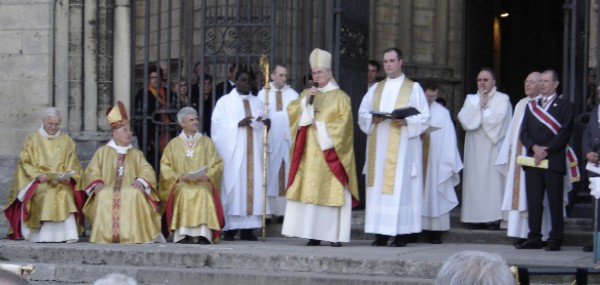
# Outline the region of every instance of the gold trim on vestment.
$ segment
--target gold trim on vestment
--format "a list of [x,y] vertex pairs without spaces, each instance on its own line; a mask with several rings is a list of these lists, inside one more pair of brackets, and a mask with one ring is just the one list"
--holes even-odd
[[[399,148],[400,134],[401,128],[402,127],[390,122],[387,149],[384,167],[384,174],[382,186],[382,193],[390,195],[393,194],[393,191],[397,161],[397,156]],[[368,186],[372,187],[374,183],[375,163],[375,149],[376,145],[378,124],[373,124],[373,129],[369,137],[368,160]],[[394,108],[395,109],[406,107],[412,90],[413,81],[405,77],[397,96]],[[387,79],[383,79],[376,87],[373,97],[373,111],[379,111],[380,102],[383,89]]]
[[[254,184],[254,179],[253,175],[254,171],[254,165],[253,150],[254,152],[253,143],[253,131],[252,127],[248,126],[246,127],[247,133],[247,204],[247,215],[253,215]],[[252,115],[249,103],[249,100],[243,100],[245,115],[245,117],[251,117]]]
[[[275,92],[276,104],[276,111],[282,111],[283,107],[282,96],[282,91],[279,90]],[[268,96],[268,94],[265,95]]]
[[116,179],[115,184],[113,189],[112,218],[112,243],[120,243],[120,220],[121,198],[121,190],[123,178],[124,170],[124,162],[126,154],[118,154],[116,172]]
[[[519,209],[520,185],[521,166],[515,163],[514,176],[513,183],[512,204],[512,208],[510,209],[517,210]],[[517,156],[521,151],[522,147],[522,143],[520,139],[518,139],[517,148],[517,155],[511,158],[515,160]],[[520,127],[518,133],[516,134],[520,133]]]

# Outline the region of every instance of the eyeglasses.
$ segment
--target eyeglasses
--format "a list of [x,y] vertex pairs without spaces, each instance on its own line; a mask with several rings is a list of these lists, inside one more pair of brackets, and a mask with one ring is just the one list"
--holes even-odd
[[312,72],[313,77],[318,75],[319,76],[329,71],[321,70],[316,71]]

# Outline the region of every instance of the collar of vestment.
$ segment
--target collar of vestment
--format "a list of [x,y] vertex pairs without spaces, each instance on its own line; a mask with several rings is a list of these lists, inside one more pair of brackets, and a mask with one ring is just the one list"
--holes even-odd
[[402,82],[404,80],[405,76],[403,73],[401,75],[395,78],[391,78],[387,77],[385,81],[390,82]]
[[330,81],[323,87],[319,87],[318,90],[320,92],[326,92],[331,91],[337,89],[339,89],[339,86]]
[[202,135],[201,133],[197,132],[191,136],[187,135],[184,130],[179,135],[179,137],[183,140],[187,142],[191,142],[196,140],[200,138]]
[[280,89],[277,88],[273,82],[271,82],[269,83],[271,87],[271,91],[283,91],[281,92],[285,91],[290,88],[290,86],[286,84],[287,85],[285,85]]
[[132,148],[133,146],[130,144],[126,146],[121,146],[117,145],[113,138],[106,145],[114,149],[120,154],[126,154],[128,150]]
[[48,134],[43,127],[43,124],[39,129],[38,131],[42,137],[43,137],[47,139],[54,139],[59,137],[61,133],[60,134],[60,129],[53,135]]
[[229,83],[233,86],[235,86],[236,85],[234,81],[228,80]]

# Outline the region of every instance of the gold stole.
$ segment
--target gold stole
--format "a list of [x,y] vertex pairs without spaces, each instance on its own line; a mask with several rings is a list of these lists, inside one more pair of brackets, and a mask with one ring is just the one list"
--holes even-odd
[[[520,209],[519,208],[520,182],[521,166],[517,164],[515,164],[514,175],[513,183],[512,204],[511,209],[516,210]],[[520,139],[518,139],[517,148],[517,154],[512,158],[516,160],[516,157],[521,154],[520,153],[522,148],[522,143]],[[519,128],[519,132],[517,132],[518,135],[520,132],[520,126]]]
[[113,188],[112,215],[112,243],[120,243],[120,219],[121,197],[121,189],[123,180],[124,170],[124,164],[125,154],[118,154],[117,162],[116,175],[116,179],[115,184]]
[[[386,156],[384,168],[384,173],[382,189],[382,194],[392,195],[393,191],[399,146],[401,127],[391,122],[390,124]],[[368,186],[373,186],[374,182],[375,162],[375,152],[378,124],[374,124],[373,129],[369,137],[368,160]],[[394,108],[395,109],[406,107],[411,93],[414,82],[406,77],[403,82],[397,97]],[[377,86],[373,96],[373,111],[379,111],[380,102],[383,89],[387,79],[383,79]]]
[[[429,152],[430,140],[430,133],[425,133],[421,136],[422,140],[422,152],[423,174],[424,172],[423,179],[423,185],[425,186],[426,183],[427,172]],[[425,190],[425,187],[423,189]]]
[[276,111],[282,111],[282,104],[283,106],[282,99],[282,91],[279,90],[275,92],[276,96]]
[[[278,194],[280,196],[285,196],[285,174],[284,163],[283,161],[278,173],[278,178],[279,182],[278,185],[279,189]],[[276,106],[276,111],[278,112],[283,110],[282,93],[282,91],[278,90],[275,92]]]
[[[254,180],[253,175],[254,171],[253,144],[253,132],[252,127],[248,126],[246,127],[247,133],[247,215],[252,215],[253,211]],[[252,115],[249,103],[249,99],[247,100],[242,100],[244,105],[245,117],[251,117]]]

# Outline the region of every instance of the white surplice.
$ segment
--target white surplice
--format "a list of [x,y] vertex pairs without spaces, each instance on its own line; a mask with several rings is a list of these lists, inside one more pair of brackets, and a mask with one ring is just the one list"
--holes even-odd
[[425,183],[425,188],[423,200],[423,211],[422,226],[423,230],[438,231],[446,231],[450,229],[450,219],[449,212],[458,205],[458,199],[454,188],[460,181],[459,171],[464,167],[457,146],[456,132],[449,111],[443,106],[436,102],[429,104],[430,110],[430,123],[432,127],[441,128],[430,133],[429,149]]
[[[521,125],[527,105],[532,99],[525,97],[518,102],[515,107],[512,119],[496,161],[497,170],[501,172],[505,177],[505,189],[501,208],[504,214],[504,218],[507,222],[507,237],[527,238],[529,232],[528,221],[527,202],[525,178],[525,173],[521,166],[516,164],[516,157],[520,155],[527,156],[526,148],[522,146],[518,150],[518,143],[520,135]],[[542,222],[542,230],[543,240],[548,239],[551,225],[547,195],[544,196],[544,206]],[[513,206],[513,196],[515,176],[515,171],[519,171],[519,184],[518,199],[517,203]],[[569,175],[565,175],[564,205],[568,204],[568,193],[572,188]]]
[[[285,195],[279,196],[280,184],[285,189],[288,180],[290,161],[290,148],[292,144],[287,109],[290,102],[298,98],[299,94],[288,85],[286,85],[280,90],[276,88],[272,82],[270,85],[268,104],[268,115],[271,120],[271,126],[267,138],[268,141],[267,148],[268,159],[267,164],[267,192],[269,205],[275,215],[283,215],[285,211],[286,200]],[[277,109],[276,91],[281,91],[281,110]],[[262,89],[256,97],[264,103],[265,101],[265,89]],[[283,168],[285,172],[282,183],[280,181],[280,168]]]
[[[245,117],[244,100],[248,100],[253,119],[264,115],[263,103],[253,95],[239,95],[236,88],[218,100],[212,115],[211,136],[219,154],[223,160],[224,167],[221,191],[221,198],[226,224],[223,230],[260,228],[262,224],[263,176],[262,166],[263,156],[263,124],[255,121],[248,127],[238,127],[238,123]],[[247,169],[248,149],[247,128],[252,128],[253,178],[253,199],[252,204],[253,210],[251,215],[247,215],[248,180]],[[267,208],[267,214],[271,211]]]
[[[429,126],[429,107],[422,89],[415,81],[406,107],[415,107],[421,114],[406,118],[407,126],[401,127],[398,154],[396,158],[395,180],[392,195],[382,194],[382,188],[390,125],[390,120],[381,121],[378,126],[375,150],[374,175],[373,186],[366,186],[365,232],[392,236],[402,234],[416,233],[421,232],[423,180],[422,157],[422,147],[420,136]],[[404,75],[394,79],[388,78],[382,91],[379,109],[382,112],[392,112],[402,84],[405,79]],[[372,130],[372,116],[370,112],[374,110],[373,99],[375,91],[379,82],[371,87],[363,99],[358,112],[359,118],[358,125],[363,132],[370,135]],[[363,172],[368,177],[368,163],[366,163]],[[369,146],[367,144],[367,159]]]
[[512,115],[512,108],[508,94],[497,91],[495,86],[490,92],[490,96],[486,110],[480,107],[480,94],[468,94],[464,104],[458,115],[458,119],[466,133],[464,151],[464,161],[461,214],[461,221],[465,223],[483,223],[496,221],[502,219],[501,207],[504,191],[504,177],[494,166],[497,157],[503,140],[509,126]]

